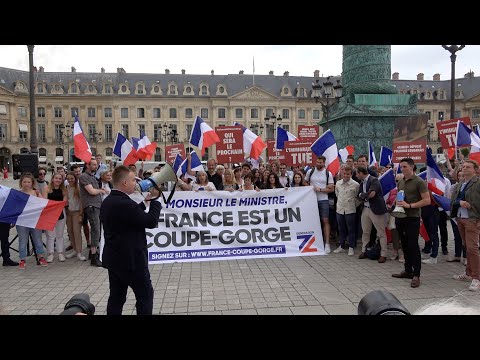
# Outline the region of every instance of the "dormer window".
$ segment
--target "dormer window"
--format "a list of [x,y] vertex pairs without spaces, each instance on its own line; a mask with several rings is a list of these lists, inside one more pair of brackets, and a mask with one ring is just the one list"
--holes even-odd
[[289,90],[288,87],[284,87],[283,91],[284,95],[288,95],[289,94]]
[[222,86],[220,86],[219,89],[219,93],[222,94],[225,92],[225,88]]
[[208,93],[207,87],[206,85],[202,85],[201,88],[201,95],[207,95]]
[[185,88],[187,89],[184,91],[188,94],[190,94],[192,92],[192,88],[189,86]]
[[159,87],[157,84],[155,87],[154,85],[154,93],[158,93],[160,88]]
[[56,84],[55,84],[54,88],[55,92],[59,92],[60,90],[60,85]]
[[177,95],[177,88],[175,84],[171,84],[170,86],[169,84],[169,95]]
[[78,92],[78,88],[77,84],[72,84],[71,87],[71,93],[76,93]]
[[300,88],[299,93],[299,97],[305,97],[305,90],[304,88]]
[[43,83],[38,83],[37,86],[37,92],[39,93],[43,93],[44,91],[44,87]]
[[92,92],[94,92],[94,86],[93,85],[89,85],[88,87],[88,91],[91,93]]
[[110,94],[111,92],[111,84],[105,84],[104,89],[104,91],[106,94]]
[[142,84],[137,84],[137,89],[136,93],[140,95],[141,95],[145,94],[144,87],[144,85]]

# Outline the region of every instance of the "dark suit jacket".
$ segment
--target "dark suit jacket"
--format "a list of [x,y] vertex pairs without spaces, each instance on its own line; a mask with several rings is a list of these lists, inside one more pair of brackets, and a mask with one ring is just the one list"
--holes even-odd
[[118,272],[130,272],[147,267],[148,263],[148,257],[146,236],[145,229],[157,227],[161,208],[160,202],[151,200],[149,212],[145,213],[145,207],[143,203],[138,204],[134,201],[126,194],[117,190],[112,190],[109,196],[103,201],[100,211],[100,219],[102,223],[104,231],[105,243],[102,256],[102,263],[105,268],[114,270]]
[[[373,191],[375,191],[375,196],[369,200],[370,208],[374,214],[378,215],[387,213],[387,208],[384,200],[382,194],[382,190],[380,182],[377,178],[370,175],[367,181],[366,188],[366,193]],[[363,192],[363,182],[361,182],[359,188],[358,195]],[[358,198],[363,201],[360,197]]]

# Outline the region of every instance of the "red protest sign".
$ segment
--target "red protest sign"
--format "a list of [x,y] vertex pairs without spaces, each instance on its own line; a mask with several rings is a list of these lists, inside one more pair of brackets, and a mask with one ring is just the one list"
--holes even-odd
[[168,164],[172,164],[177,154],[180,154],[183,159],[185,158],[185,147],[183,143],[179,144],[169,145],[166,146],[166,161]]
[[283,144],[285,144],[284,152],[285,158],[285,162],[287,166],[314,166],[316,162],[317,157],[311,150],[312,141],[288,141]]
[[393,154],[392,163],[399,163],[402,158],[410,157],[416,162],[421,163],[425,163],[426,159],[426,151],[428,127],[428,116],[425,114],[420,114],[407,117],[400,117],[395,120],[394,128],[393,149],[392,147]]
[[215,130],[221,141],[216,143],[216,158],[218,163],[241,163],[244,161],[243,140],[243,131],[241,126],[223,126],[219,127],[216,127]]
[[456,138],[457,122],[460,121],[464,123],[467,127],[471,128],[471,121],[469,117],[462,117],[464,118],[459,118],[438,122],[436,123],[439,137],[441,144],[444,149],[452,148],[456,146]]
[[312,144],[319,136],[319,126],[317,125],[311,125],[313,126],[307,125],[298,125],[298,138],[302,141],[312,141]]
[[281,163],[285,161],[285,155],[284,150],[277,150],[275,144],[275,140],[267,140],[267,161],[270,163],[277,161]]

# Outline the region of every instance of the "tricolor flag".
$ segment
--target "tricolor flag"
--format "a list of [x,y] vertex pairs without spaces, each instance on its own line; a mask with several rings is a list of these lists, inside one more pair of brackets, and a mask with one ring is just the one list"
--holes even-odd
[[348,155],[353,155],[355,149],[353,145],[349,145],[344,148],[340,149],[338,153],[342,162],[345,163],[346,163]]
[[173,163],[173,168],[174,172],[178,175],[176,176],[181,176],[182,174],[179,175],[178,172],[178,171],[181,167],[181,165],[184,160],[181,156],[180,154],[176,154],[176,156]]
[[388,198],[390,191],[396,188],[396,182],[395,175],[393,169],[389,169],[389,170],[379,177],[379,179],[381,186],[382,190],[382,194],[385,200],[385,202]]
[[435,201],[448,215],[450,214],[451,200],[443,196],[438,195],[434,193],[432,193],[432,195]]
[[426,166],[427,164],[426,176],[428,188],[431,192],[439,195],[443,195],[445,191],[446,187],[446,181],[441,171],[440,171],[431,154],[431,149],[427,146],[426,153]]
[[420,218],[420,223],[419,234],[424,240],[426,242],[430,241],[430,239],[427,231],[423,222],[422,218]]
[[393,154],[392,150],[384,146],[382,146],[380,152],[380,160],[379,165],[382,166],[386,166],[392,162],[392,158]]
[[250,130],[245,127],[240,123],[234,122],[234,126],[241,126],[243,131],[243,149],[245,154],[249,154],[249,157],[253,159],[258,160],[258,159],[263,151],[267,146],[260,136],[258,136]]
[[480,148],[480,137],[463,123],[460,121],[457,122],[456,145],[457,147],[472,146],[473,146],[477,148]]
[[[201,161],[195,151],[193,151],[189,154],[191,154],[191,170],[194,171],[204,171],[204,168],[201,162]],[[183,174],[187,173],[188,164],[188,160],[187,158],[182,161],[182,162],[176,172],[178,177],[179,177]]]
[[426,179],[427,181],[427,170],[424,171],[419,173],[418,175],[421,179],[425,181]]
[[311,146],[311,150],[318,156],[323,156],[327,159],[325,165],[328,171],[330,171],[334,176],[338,173],[340,166],[340,162],[338,158],[338,151],[336,141],[330,129],[329,129],[320,136]]
[[90,162],[92,158],[92,152],[80,124],[79,119],[77,114],[75,114],[74,129],[73,137],[74,143],[74,155],[78,158],[85,162],[86,164]]
[[287,141],[295,141],[299,140],[292,134],[279,126],[278,125],[277,129],[276,150],[283,150],[284,148],[284,142]]
[[369,167],[378,165],[377,164],[377,162],[373,149],[373,147],[370,141],[368,141],[369,152],[368,157]]
[[65,206],[66,201],[55,201],[29,195],[23,192],[0,185],[0,222],[18,225],[43,230],[53,231],[60,215]]
[[147,136],[146,136],[144,132],[143,131],[141,135],[142,135],[140,139],[139,139],[132,137],[132,144],[136,151],[137,151],[137,155],[138,159],[143,160],[147,160],[151,159],[155,152],[155,150],[157,146],[156,142],[151,143]]
[[447,148],[447,152],[448,160],[453,160],[455,156],[455,148],[449,148],[448,150]]
[[[480,147],[473,145],[472,147],[471,145],[471,150],[470,152],[469,159],[477,161],[480,165]],[[479,126],[477,126],[475,130],[476,135],[480,137]]]
[[125,138],[121,133],[117,133],[116,141],[115,142],[113,152],[116,155],[123,161],[123,165],[127,166],[136,163],[138,159],[136,156],[136,151],[135,149],[128,139]]
[[216,133],[203,119],[198,116],[196,116],[193,126],[192,131],[189,142],[193,145],[198,147],[202,151],[202,157],[205,153],[205,149],[220,141],[219,137]]

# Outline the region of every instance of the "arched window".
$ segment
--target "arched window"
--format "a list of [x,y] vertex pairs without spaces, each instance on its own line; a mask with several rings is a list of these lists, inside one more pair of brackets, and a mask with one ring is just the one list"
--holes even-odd
[[78,89],[78,88],[77,84],[72,84],[71,87],[71,92],[73,93],[77,93]]
[[204,84],[201,88],[201,95],[207,95],[207,86],[205,85]]
[[170,94],[174,94],[176,93],[176,89],[175,85],[170,85]]
[[37,86],[37,91],[38,93],[42,93],[44,92],[44,88],[43,83],[38,83]]
[[158,162],[162,161],[161,148],[159,148],[157,147],[155,151],[155,161]]
[[47,156],[47,150],[44,148],[39,148],[39,156]]

